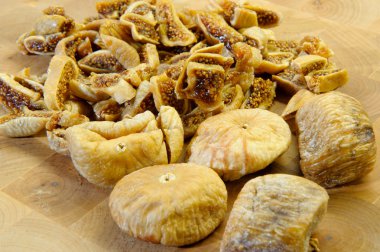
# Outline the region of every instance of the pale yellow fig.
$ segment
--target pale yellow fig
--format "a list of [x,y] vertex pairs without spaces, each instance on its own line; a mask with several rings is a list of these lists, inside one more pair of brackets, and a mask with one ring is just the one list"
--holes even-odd
[[138,14],[130,13],[126,12],[120,19],[121,23],[131,29],[131,33],[134,40],[139,42],[146,43],[159,44],[159,38],[160,40],[159,34],[155,27],[157,23],[157,21],[151,19]]
[[308,54],[318,55],[327,58],[333,57],[334,53],[327,45],[324,41],[317,37],[311,36],[305,36],[300,42],[300,50],[305,52]]
[[238,85],[241,87],[244,94],[247,92],[254,82],[255,77],[253,73],[251,72],[245,72],[237,71],[235,68],[231,68],[233,69],[229,69],[226,73],[225,80],[225,85],[234,85],[232,86]]
[[42,98],[41,93],[29,88],[17,81],[15,79],[13,76],[1,73],[0,74],[0,100],[3,105],[8,109],[6,110],[12,111],[15,113],[23,111],[23,106],[33,110],[42,109],[45,107]]
[[247,92],[245,96],[245,100],[240,108],[245,109],[251,109],[255,108],[268,109],[272,106],[274,99],[276,95],[275,88],[276,90],[276,84],[270,80],[265,80],[261,78],[257,77],[258,78],[255,78],[253,83]]
[[13,79],[20,84],[26,88],[27,88],[40,94],[43,95],[43,89],[45,87],[41,83],[34,80],[28,78],[30,78],[34,78],[30,76],[27,78],[24,77],[14,76]]
[[102,93],[96,92],[92,86],[91,85],[90,79],[84,76],[80,76],[75,80],[71,80],[69,85],[70,91],[74,96],[78,97],[90,102],[96,102],[108,99],[109,95]]
[[87,73],[103,73],[120,72],[124,70],[123,66],[118,60],[110,51],[106,50],[99,50],[90,54],[78,61],[78,64],[81,69],[82,70]]
[[147,167],[126,176],[117,183],[110,196],[109,204],[111,215],[119,227],[128,235],[143,240],[170,246],[181,246],[194,243],[207,237],[223,220],[227,210],[227,191],[223,182],[212,170],[207,167],[191,164],[172,164]]
[[50,6],[46,8],[42,11],[42,12],[47,15],[58,15],[65,16],[65,11],[63,7],[59,6]]
[[263,59],[263,60],[259,66],[255,69],[255,73],[263,73],[276,74],[284,70],[289,67],[290,63],[290,62],[294,57],[293,53],[287,52],[268,52],[268,53]]
[[298,42],[294,40],[274,40],[270,39],[267,44],[268,50],[268,51],[273,52],[290,52],[294,54],[294,55],[298,55],[299,48],[300,46],[299,42]]
[[[100,40],[99,39],[99,34],[95,31],[86,30],[84,31],[79,31],[59,41],[59,42],[55,48],[55,55],[65,55],[70,57],[74,59],[76,59],[76,55],[79,54],[82,58],[92,53],[92,43],[96,44],[96,41]],[[83,44],[86,40],[87,45]],[[90,45],[88,45],[88,40],[90,43]]]
[[188,162],[207,166],[215,170],[225,181],[236,180],[248,174],[264,169],[278,157],[288,149],[291,139],[291,133],[289,127],[283,119],[275,113],[260,109],[240,109],[226,112],[213,116],[207,119],[200,125],[187,150]]
[[313,71],[321,70],[322,69],[326,67],[328,63],[326,58],[316,55],[302,55],[293,60],[291,66],[295,71],[301,74],[306,75]]
[[41,35],[46,35],[53,34],[61,32],[63,33],[67,33],[71,31],[74,27],[74,23],[72,19],[66,17],[61,15],[57,15],[53,14],[54,15],[44,15],[38,18],[35,23],[34,26],[34,30],[36,34]]
[[78,172],[90,182],[97,185],[105,187],[112,187],[122,178],[126,175],[147,166],[167,163],[167,157],[163,134],[161,130],[157,130],[146,132],[134,133],[110,139],[103,136],[103,135],[82,127],[79,125],[71,127],[66,130],[66,137],[72,161]]
[[136,87],[139,87],[142,82],[145,81],[150,80],[150,79],[155,73],[156,72],[154,68],[150,65],[146,63],[142,63],[137,66],[124,71],[120,73],[123,79],[125,80],[132,85]]
[[307,88],[307,85],[306,80],[304,75],[297,72],[293,69],[288,68],[281,72],[276,75],[272,75],[272,81],[274,81],[277,83],[277,87],[283,91],[288,94],[294,94],[300,90]]
[[260,52],[258,49],[248,45],[248,44],[241,42],[237,42],[239,43],[235,43],[232,47],[232,53],[233,53],[235,57],[236,63],[235,69],[238,71],[243,72],[254,74],[254,69],[260,66],[262,62],[262,56]]
[[208,118],[212,116],[214,112],[209,112],[201,110],[199,107],[197,107],[194,109],[189,113],[181,117],[184,129],[184,132],[185,138],[189,138],[193,136],[196,132],[200,124]]
[[218,54],[222,55],[224,51],[224,45],[223,43],[219,43],[211,46],[207,46],[207,45],[204,41],[200,42],[191,48],[190,52],[191,54],[196,53],[205,53]]
[[177,162],[182,152],[184,144],[184,131],[181,119],[177,111],[173,107],[169,106],[161,106],[159,112],[157,119],[158,125],[160,127],[164,134],[169,163],[173,163]]
[[131,1],[127,0],[111,0],[109,1],[101,1],[96,3],[96,9],[98,13],[99,14],[103,17],[113,19],[118,19],[126,10],[128,6]]
[[173,56],[165,62],[168,64],[175,64],[180,62],[183,61],[187,60],[191,55],[192,54],[188,52],[184,52]]
[[156,19],[159,25],[158,32],[159,32],[160,40],[162,44],[169,47],[178,46],[187,46],[196,42],[196,38],[194,34],[182,23],[178,16],[171,0],[156,0]]
[[137,45],[136,44],[133,40],[130,30],[120,21],[119,20],[105,19],[105,21],[100,25],[99,30],[99,34],[101,35],[105,35],[114,37],[118,39],[126,41],[132,45],[133,46]]
[[49,119],[53,114],[53,112],[43,111],[33,111],[26,110],[17,114],[12,114],[4,115],[0,116],[0,135],[10,137],[25,137],[32,136],[36,134],[45,129],[45,126]]
[[74,99],[75,98],[65,101],[63,110],[65,110],[75,114],[79,114],[84,115],[88,117],[92,117],[93,113],[93,111],[92,106],[85,101],[78,99]]
[[110,98],[110,99],[98,102],[97,103],[93,105],[93,110],[95,114],[96,120],[101,121],[116,121],[121,117],[122,111],[122,106],[117,103],[114,99]]
[[267,52],[268,37],[264,29],[255,26],[253,27],[242,29],[238,31],[245,36],[247,40],[246,43],[254,47],[260,49],[265,55]]
[[54,114],[50,118],[46,124],[47,136],[49,147],[56,152],[64,155],[69,156],[68,145],[65,137],[66,133],[66,129],[72,126],[84,123],[90,120],[85,116],[77,113],[73,113],[68,111],[63,111]]
[[24,47],[28,53],[32,54],[43,55],[54,55],[54,52],[57,45],[59,41],[65,37],[64,33],[58,32],[60,33],[50,34],[45,36],[39,35],[35,35],[29,36],[23,39],[23,43]]
[[348,82],[348,73],[346,69],[325,69],[327,70],[322,70],[314,71],[305,76],[308,88],[315,93],[323,93],[331,91],[336,89],[344,85]]
[[327,210],[327,205],[329,197],[327,191],[315,183],[304,178],[296,176],[284,174],[272,174],[255,178],[246,183],[235,201],[225,229],[220,249],[221,252],[234,251],[299,251],[305,252],[309,251],[310,237],[325,214]]
[[265,28],[279,25],[281,18],[280,19],[280,14],[272,10],[270,10],[260,6],[256,6],[249,3],[245,3],[242,7],[252,11],[256,12],[257,16],[258,25],[261,27],[265,27]]
[[245,99],[244,94],[240,85],[236,85],[230,84],[231,85],[226,85],[223,87],[222,94],[224,106],[222,110],[222,112],[231,111],[229,110],[239,109],[243,103]]
[[131,3],[128,7],[125,13],[132,13],[140,15],[150,20],[155,20],[155,10],[156,10],[155,6],[151,4],[146,1],[138,1]]
[[78,77],[79,71],[76,64],[70,57],[62,55],[55,55],[52,59],[49,65],[47,79],[44,86],[44,100],[47,107],[51,110],[63,110],[64,102],[68,99],[70,90],[69,89],[69,85],[70,81]]
[[136,90],[127,82],[122,78],[120,74],[112,73],[110,74],[95,74],[91,75],[90,79],[91,85],[94,91],[98,93],[103,93],[112,97],[117,103],[121,104],[131,100],[136,96]]
[[300,163],[301,169],[305,177],[327,188],[329,188],[347,183],[358,179],[369,173],[374,167],[376,159],[376,144],[374,132],[372,125],[368,116],[361,104],[354,98],[339,92],[333,91],[328,93],[315,96],[303,105],[298,111],[296,115],[296,122],[299,134],[298,140],[300,155]]
[[116,58],[123,66],[126,69],[128,69],[136,66],[140,64],[140,58],[136,49],[123,40],[111,36],[105,35],[101,35],[101,38],[107,48]]
[[231,25],[236,29],[247,28],[258,25],[258,18],[256,12],[248,9],[239,7],[235,7],[232,15],[230,21]]
[[152,69],[156,69],[160,64],[159,54],[155,45],[147,43],[141,47],[140,53],[139,51],[141,63],[145,63],[149,65]]

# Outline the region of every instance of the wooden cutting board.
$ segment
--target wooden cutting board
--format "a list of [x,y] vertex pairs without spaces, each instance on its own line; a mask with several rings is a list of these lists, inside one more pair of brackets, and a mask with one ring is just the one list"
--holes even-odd
[[[181,248],[166,247],[147,243],[126,236],[119,230],[110,217],[107,204],[110,191],[98,188],[88,183],[76,173],[69,158],[54,153],[48,148],[46,138],[42,135],[34,138],[12,139],[0,138],[0,251],[175,251],[179,250],[200,251],[218,251],[225,223],[206,239],[192,246]],[[350,74],[350,83],[340,90],[355,97],[362,102],[373,121],[376,135],[380,140],[380,27],[380,2],[376,0],[361,1],[353,0],[275,0],[271,3],[262,2],[280,11],[283,15],[283,21],[280,27],[274,29],[278,38],[289,39],[298,39],[307,34],[317,35],[324,39],[336,53],[334,59],[339,66],[347,68]],[[375,170],[365,178],[350,185],[330,190],[331,197],[327,214],[318,228],[315,235],[320,240],[321,251],[380,251],[380,162]],[[0,72],[15,73],[24,67],[31,66],[35,73],[45,73],[50,57],[25,56],[18,53],[15,42],[19,35],[31,29],[34,21],[40,14],[41,10],[50,4],[64,5],[69,15],[80,21],[86,16],[95,14],[94,0],[64,0],[58,1],[38,0],[15,0],[11,2],[1,0],[0,21]],[[299,174],[296,143],[293,137],[293,144],[287,153],[278,159],[266,172],[280,172]],[[229,211],[244,182],[258,175],[252,175],[235,182],[227,184],[229,195]],[[201,8],[207,3],[202,0],[176,0],[176,5],[181,6]],[[272,109],[279,113],[284,106],[278,102]]]

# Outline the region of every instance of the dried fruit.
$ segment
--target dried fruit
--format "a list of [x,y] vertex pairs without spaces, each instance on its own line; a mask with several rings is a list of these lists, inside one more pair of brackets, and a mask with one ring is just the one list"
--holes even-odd
[[152,69],[157,69],[160,64],[159,54],[155,45],[147,43],[141,47],[140,53],[139,51],[141,63],[145,63],[149,65]]
[[305,76],[308,88],[315,93],[322,93],[331,91],[336,89],[344,85],[348,82],[348,74],[346,69],[325,69],[327,70],[322,70],[314,71]]
[[39,35],[35,35],[29,36],[23,39],[23,45],[26,51],[31,54],[44,55],[54,55],[54,51],[59,41],[65,37],[63,33],[58,33],[54,34],[50,34],[45,36]]
[[189,113],[181,117],[183,123],[185,139],[193,136],[196,132],[200,124],[208,118],[212,116],[214,114],[211,112],[204,111],[197,107],[194,109]]
[[247,174],[253,173],[266,167],[287,150],[291,140],[291,133],[287,124],[281,117],[274,113],[260,109],[248,109],[244,110],[234,110],[210,117],[200,125],[187,150],[188,162],[207,166],[213,169],[226,181],[238,179]]
[[[65,55],[75,59],[79,56],[79,58],[83,58],[88,55],[92,53],[92,44],[96,42],[99,38],[98,37],[98,33],[94,31],[91,31],[88,30],[84,31],[79,31],[72,35],[60,40],[55,49],[55,55]],[[90,50],[88,43],[86,48],[84,42],[89,40],[91,48]]]
[[298,55],[298,51],[300,46],[298,42],[294,40],[268,40],[267,47],[268,47],[268,51],[275,52],[290,52],[294,54],[294,55]]
[[302,55],[293,60],[291,66],[295,71],[301,74],[306,75],[313,71],[321,70],[322,69],[327,66],[328,63],[326,58],[316,55]]
[[236,199],[225,229],[220,251],[308,251],[310,238],[318,223],[326,213],[329,196],[323,188],[308,180],[300,177],[283,174],[274,174],[255,178],[246,183]]
[[231,84],[229,85],[225,85],[223,88],[222,93],[222,97],[224,105],[222,112],[224,112],[240,108],[245,99],[244,94],[240,85],[235,85]]
[[34,26],[34,32],[39,35],[46,35],[58,33],[62,32],[63,33],[67,33],[71,31],[74,27],[73,19],[69,19],[64,16],[60,15],[56,15],[54,14],[52,15],[44,15],[38,18],[35,23]]
[[90,102],[96,102],[108,99],[109,95],[102,93],[96,92],[92,86],[89,78],[83,76],[79,76],[77,80],[71,80],[69,85],[70,91],[74,96],[78,97]]
[[44,86],[44,100],[47,107],[51,110],[63,110],[64,106],[64,102],[68,99],[70,91],[69,86],[70,81],[78,77],[79,71],[76,64],[70,57],[62,55],[55,55],[52,59],[49,65],[47,79]]
[[265,80],[261,78],[255,78],[253,83],[246,94],[246,98],[241,107],[241,108],[246,109],[259,108],[264,109],[268,109],[272,106],[273,102],[274,99],[276,95],[275,91],[276,87],[276,84],[270,80]]
[[132,13],[125,13],[120,19],[121,23],[127,26],[131,29],[131,33],[134,40],[139,42],[148,43],[159,44],[159,39],[160,39],[158,31],[156,31],[155,27],[157,23],[157,21],[144,17],[144,16]]
[[150,111],[154,113],[155,114],[157,114],[157,110],[154,102],[153,95],[151,91],[151,83],[147,81],[142,81],[137,90],[136,96],[134,100],[132,105],[127,107],[123,112],[123,117],[126,115],[133,116],[142,112],[146,111]]
[[355,99],[345,94],[334,91],[328,93],[316,96],[302,106],[298,111],[296,115],[296,122],[298,127],[299,135],[298,140],[301,160],[300,161],[301,169],[305,177],[327,188],[329,188],[347,183],[363,177],[374,168],[376,157],[376,145],[374,133],[372,126],[367,114],[360,103]]
[[85,72],[90,73],[92,72],[97,73],[105,73],[120,72],[124,70],[124,68],[118,60],[110,51],[106,50],[99,50],[90,54],[78,61],[78,64],[81,69]]
[[318,55],[327,58],[332,57],[335,53],[329,48],[328,47],[324,41],[319,38],[312,36],[306,36],[305,38],[300,41],[300,50],[307,53],[307,54]]
[[255,73],[263,73],[276,74],[282,71],[288,67],[290,63],[294,56],[292,53],[288,52],[268,52],[268,53],[264,58],[259,67],[255,69]]
[[272,75],[272,80],[276,82],[279,89],[283,91],[288,94],[293,94],[299,91],[300,90],[307,88],[307,84],[304,75],[299,73],[292,69],[287,68],[282,72],[281,72],[276,75]]
[[[180,246],[194,243],[208,236],[223,221],[227,208],[227,191],[224,184],[214,172],[206,167],[190,164],[173,164],[148,167],[128,175],[118,182],[111,194],[109,204],[112,217],[121,229],[128,235],[150,242],[173,246]],[[144,209],[144,211],[135,211],[135,209]]]
[[96,117],[96,120],[101,121],[116,121],[121,117],[122,111],[122,106],[118,104],[113,98],[104,101],[101,101],[93,105],[93,109]]
[[109,1],[96,2],[96,7],[97,11],[101,16],[106,18],[117,19],[124,13],[128,6],[134,0],[113,0]]
[[260,27],[264,27],[266,28],[276,26],[279,24],[280,20],[280,15],[274,11],[272,10],[266,9],[260,6],[255,6],[248,3],[246,3],[242,5],[245,8],[253,11],[256,12],[257,16],[258,24]]

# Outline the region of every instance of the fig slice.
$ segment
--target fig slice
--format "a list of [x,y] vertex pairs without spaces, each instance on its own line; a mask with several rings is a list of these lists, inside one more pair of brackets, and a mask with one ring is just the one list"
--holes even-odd
[[55,55],[51,60],[48,70],[48,74],[47,79],[44,86],[44,100],[47,107],[51,110],[63,110],[64,106],[64,102],[69,98],[70,91],[69,86],[71,80],[78,78],[79,70],[76,64],[70,57],[62,55]]
[[376,144],[374,132],[372,125],[368,116],[361,104],[354,98],[342,93],[336,91],[332,91],[325,94],[318,95],[306,102],[298,111],[296,115],[296,122],[299,134],[298,137],[298,142],[300,154],[300,164],[302,172],[306,178],[311,180],[326,188],[330,188],[348,183],[361,178],[373,170],[376,159]]
[[123,66],[118,60],[110,51],[106,50],[99,50],[90,54],[78,61],[78,64],[81,69],[82,70],[87,73],[103,73],[120,72],[124,70]]
[[136,95],[136,90],[127,82],[122,78],[120,74],[112,73],[110,74],[95,74],[91,75],[90,80],[91,86],[94,91],[98,93],[103,93],[112,97],[117,103],[122,104],[133,99]]
[[259,67],[255,69],[255,73],[263,73],[276,74],[284,70],[289,67],[290,63],[290,62],[294,57],[293,53],[287,52],[268,52],[268,53],[264,58],[262,62],[259,66]]
[[77,80],[71,80],[69,84],[70,92],[75,96],[90,102],[96,102],[108,99],[109,95],[102,93],[96,92],[92,86],[89,78],[80,75]]
[[292,69],[301,74],[306,75],[311,72],[314,71],[320,70],[326,67],[328,63],[326,58],[316,55],[302,55],[293,60],[291,66]]
[[153,95],[151,89],[151,83],[148,81],[142,81],[137,90],[135,99],[134,99],[132,104],[126,108],[123,112],[123,118],[127,115],[132,116],[134,116],[145,111],[150,111],[155,114],[159,113],[158,112],[155,106]]
[[38,18],[35,22],[34,27],[34,32],[39,35],[46,35],[58,33],[62,32],[63,34],[68,33],[74,28],[74,24],[73,20],[61,15],[57,15],[53,14],[51,15],[43,15]]
[[272,81],[276,81],[278,88],[279,88],[283,91],[288,94],[294,94],[300,90],[307,88],[307,85],[305,77],[303,74],[298,73],[292,69],[287,68],[282,72],[281,72],[276,75],[272,75]]
[[294,54],[294,55],[298,55],[300,46],[299,42],[298,42],[294,40],[274,40],[270,39],[267,44],[268,48],[268,51],[273,52],[290,52]]
[[46,124],[51,116],[53,115],[53,112],[47,111],[37,111],[23,110],[25,111],[14,114],[9,114],[0,116],[0,135],[11,137],[26,137],[35,135],[44,129]]
[[159,38],[160,40],[159,34],[155,27],[157,22],[157,21],[144,17],[144,16],[132,13],[125,13],[120,19],[121,23],[130,28],[131,29],[131,33],[134,40],[139,42],[146,43],[159,44]]
[[243,4],[243,8],[256,12],[258,24],[260,27],[267,28],[273,27],[279,25],[280,21],[280,15],[276,12],[272,10],[267,9],[263,7],[259,6],[252,5],[248,3],[244,3],[246,4]]
[[152,5],[146,1],[138,1],[131,3],[128,7],[125,13],[132,13],[140,15],[150,20],[154,21],[155,19],[155,15],[156,7],[153,5]]
[[235,43],[232,47],[232,52],[234,55],[236,60],[236,64],[235,69],[238,71],[254,74],[254,69],[260,66],[262,62],[262,56],[260,52],[258,49],[248,45],[248,44],[241,42],[237,42],[239,43]]
[[307,53],[308,54],[314,55],[318,55],[327,58],[333,57],[334,53],[327,45],[324,41],[317,37],[313,36],[305,36],[300,42],[300,50]]
[[207,166],[213,169],[226,181],[236,180],[246,175],[263,169],[271,163],[289,147],[291,139],[291,133],[289,128],[285,121],[275,113],[260,109],[239,109],[226,112],[210,117],[202,122],[188,147],[187,152],[188,162]]
[[184,132],[185,138],[189,138],[193,136],[196,132],[200,124],[208,118],[212,116],[214,114],[211,112],[204,111],[197,107],[194,109],[189,113],[181,117],[184,129]]
[[158,21],[159,27],[158,29],[161,43],[166,46],[170,47],[179,46],[187,46],[192,44],[197,41],[195,35],[182,23],[177,14],[171,0],[156,0],[156,20]]
[[57,33],[53,34],[50,34],[45,36],[39,35],[35,35],[29,36],[23,39],[23,44],[26,51],[31,54],[42,55],[54,55],[54,52],[57,45],[59,41],[65,37],[66,36],[62,33]]
[[336,89],[344,85],[348,82],[348,73],[346,69],[325,69],[327,70],[322,70],[314,71],[305,76],[308,88],[315,93],[323,93],[331,91]]
[[231,111],[229,110],[239,109],[243,103],[245,99],[244,94],[240,85],[236,85],[230,84],[224,86],[222,92],[223,101],[224,105],[222,112]]
[[96,120],[101,121],[117,121],[121,117],[122,111],[122,106],[117,103],[114,99],[110,98],[110,99],[98,102],[97,103],[93,105],[93,110],[95,114]]
[[173,163],[177,162],[181,155],[184,144],[184,131],[181,119],[177,111],[173,107],[169,106],[161,106],[159,112],[157,119],[158,125],[163,132],[165,140],[167,153],[168,157],[168,163]]
[[272,174],[254,178],[246,183],[235,201],[224,232],[220,252],[233,251],[309,251],[310,236],[327,211],[327,205],[329,197],[325,189],[307,179],[296,176],[284,174]]
[[[170,164],[147,167],[126,176],[117,183],[110,196],[109,204],[111,215],[119,227],[125,232],[133,237],[154,243],[159,243],[170,246],[181,246],[194,243],[203,239],[213,232],[223,220],[227,210],[227,191],[224,184],[214,172],[206,167],[192,164]],[[144,209],[144,211],[136,211],[136,209]],[[183,228],[185,227],[196,227],[194,228]]]
[[258,27],[254,26],[249,28],[240,29],[239,32],[246,37],[246,43],[251,46],[261,50],[265,56],[266,52],[267,54],[267,49],[268,37],[267,33],[262,29]]
[[[100,133],[97,133],[87,128],[91,124],[100,122],[89,122],[84,125],[79,125],[71,127],[66,130],[66,137],[71,158],[75,167],[81,175],[87,179],[91,183],[105,187],[112,187],[122,178],[126,175],[144,167],[152,165],[167,164],[167,157],[163,134],[160,129],[147,132],[142,132],[134,133],[109,139]],[[109,122],[105,122],[108,129],[113,127],[115,123],[109,126]],[[122,120],[125,121],[133,120],[135,118]]]
[[241,107],[243,109],[251,109],[255,108],[268,109],[272,106],[274,99],[276,95],[275,91],[276,87],[276,84],[270,80],[265,80],[261,78],[257,77],[256,77],[252,85],[246,94],[246,98]]
[[124,13],[128,6],[134,0],[112,0],[110,1],[101,1],[96,3],[96,9],[98,13],[99,14],[104,18],[117,19]]
[[156,45],[147,43],[141,47],[140,52],[139,51],[141,63],[145,63],[149,65],[152,69],[157,69],[157,68],[160,64],[159,54],[158,53]]
[[[76,60],[76,56],[80,56],[80,58],[83,58],[89,54],[92,53],[92,44],[96,44],[95,43],[99,38],[99,34],[95,31],[86,30],[84,31],[79,31],[61,40],[60,40],[55,49],[55,55],[65,55],[70,57]],[[87,43],[87,48],[85,53],[84,51],[84,46],[83,42],[84,42],[89,40],[91,49],[88,49],[89,45]]]

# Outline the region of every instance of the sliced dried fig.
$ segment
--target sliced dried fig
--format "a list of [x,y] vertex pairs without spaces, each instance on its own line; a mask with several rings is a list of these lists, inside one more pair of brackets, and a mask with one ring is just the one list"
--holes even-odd
[[[117,184],[111,194],[109,203],[111,215],[122,230],[133,237],[154,243],[159,243],[170,246],[181,246],[197,242],[203,239],[213,232],[216,227],[222,222],[227,210],[227,191],[223,183],[214,172],[206,167],[190,164],[172,164],[147,167],[124,177]],[[135,209],[144,209],[144,211],[135,211]],[[183,228],[185,227],[197,227],[195,228]]]
[[191,54],[196,53],[205,53],[218,54],[222,55],[224,51],[224,45],[223,43],[219,43],[211,46],[206,46],[208,45],[204,42],[201,42],[194,46],[193,46],[191,50],[190,51]]
[[267,47],[268,45],[268,51],[273,52],[290,52],[294,54],[294,55],[298,55],[299,48],[300,46],[299,42],[298,42],[294,40],[268,40]]
[[234,204],[224,232],[220,252],[233,251],[309,251],[310,236],[326,212],[329,197],[327,192],[323,188],[312,182],[306,179],[296,176],[284,174],[271,174],[255,178],[246,183],[237,198]]
[[101,101],[93,105],[93,109],[96,117],[96,120],[101,121],[116,121],[121,117],[122,111],[122,106],[118,104],[113,98],[104,101]]
[[225,57],[221,55],[213,53],[210,53],[198,52],[193,54],[188,58],[187,62],[193,62],[211,65],[220,65],[224,70],[228,70],[234,62],[233,58],[231,57]]
[[155,114],[159,113],[158,112],[155,106],[153,95],[151,91],[151,83],[148,81],[143,81],[140,85],[137,90],[136,96],[132,104],[123,111],[123,117],[127,116],[125,115],[133,116],[137,114],[141,113],[145,111],[150,111]]
[[64,16],[52,14],[53,15],[44,15],[38,18],[35,23],[34,26],[34,30],[36,34],[41,35],[46,35],[58,33],[62,32],[63,33],[68,33],[73,29],[75,24],[73,20]]
[[70,91],[74,96],[78,97],[90,102],[96,102],[108,99],[109,95],[102,93],[96,92],[91,85],[90,79],[86,77],[82,76],[79,76],[79,78],[75,80],[71,80],[69,85]]
[[118,60],[110,51],[106,50],[99,50],[90,54],[78,61],[78,64],[81,69],[87,73],[103,73],[120,72],[124,70],[123,66]]
[[76,64],[70,57],[61,55],[55,55],[51,60],[48,70],[48,76],[44,86],[44,100],[47,107],[51,110],[63,110],[64,106],[64,102],[68,99],[70,91],[69,86],[70,81],[78,77],[79,71]]
[[50,149],[51,149],[60,154],[69,156],[68,145],[65,137],[66,129],[72,126],[84,123],[90,120],[85,116],[77,113],[72,113],[68,111],[61,111],[63,112],[56,113],[50,117],[49,121],[46,123],[47,137]]
[[181,117],[184,129],[184,132],[185,138],[189,138],[193,136],[196,132],[200,124],[208,118],[212,116],[214,114],[211,112],[204,111],[197,107],[189,113]]
[[166,73],[155,76],[151,78],[151,84],[150,88],[153,95],[155,106],[158,111],[160,111],[161,106],[167,105],[175,108],[180,114],[186,113],[189,106],[187,100],[177,99],[175,91],[176,81],[168,77]]
[[63,7],[59,6],[48,6],[50,7],[45,8],[42,12],[47,15],[56,15],[65,16],[65,11]]
[[139,87],[141,82],[147,80],[148,80],[155,74],[155,70],[151,66],[146,63],[142,63],[137,66],[133,68],[131,68],[120,73],[123,79],[125,80],[129,83],[136,87]]
[[24,47],[30,54],[45,55],[54,55],[54,52],[57,45],[59,41],[65,37],[66,36],[62,33],[57,33],[48,35],[44,36],[40,35],[35,35],[27,37],[23,40]]
[[93,113],[93,111],[92,106],[85,101],[76,98],[72,98],[72,99],[65,101],[63,110],[65,110],[75,114],[80,114],[84,115],[88,117],[92,117]]
[[109,1],[105,1],[97,2],[96,5],[96,9],[99,14],[103,17],[113,19],[117,19],[124,13],[128,6],[134,0],[113,0]]
[[234,12],[231,17],[230,22],[232,26],[236,29],[246,28],[259,25],[258,24],[258,17],[255,11],[250,10],[245,8],[238,7],[234,7]]
[[222,92],[222,97],[224,105],[222,112],[231,111],[229,110],[239,109],[243,103],[245,99],[244,94],[240,85],[236,85],[230,84],[224,86]]
[[254,69],[260,66],[262,62],[262,56],[260,52],[258,49],[248,45],[248,44],[241,42],[239,42],[232,45],[232,52],[234,55],[236,60],[236,64],[235,68],[237,71],[246,72],[254,74]]
[[[99,38],[97,31],[85,31],[79,31],[72,35],[60,40],[55,49],[55,55],[65,55],[75,59],[76,59],[78,55],[80,59],[92,53],[92,44],[96,42]],[[91,43],[88,46],[88,40]]]
[[99,34],[101,35],[105,35],[113,37],[127,42],[132,46],[136,48],[139,48],[139,44],[133,40],[131,32],[129,28],[130,27],[125,26],[122,22],[118,20],[107,19],[100,25],[99,30]]
[[267,52],[268,36],[264,30],[258,27],[249,27],[251,28],[240,29],[239,32],[246,37],[246,43],[254,47],[260,49],[265,55]]
[[274,11],[265,8],[260,6],[255,6],[248,3],[244,3],[246,4],[243,4],[243,7],[249,10],[256,12],[257,16],[258,24],[260,27],[264,27],[266,28],[276,26],[280,23],[280,15]]
[[136,14],[132,13],[125,13],[120,19],[121,23],[127,26],[131,29],[131,33],[134,40],[139,42],[146,43],[159,44],[159,38],[160,40],[159,34],[155,27],[157,23],[157,21],[148,18],[141,15]]
[[259,66],[259,67],[255,69],[255,73],[263,73],[276,74],[289,67],[290,62],[294,57],[293,53],[287,52],[268,52],[268,53],[264,58],[262,62]]
[[181,155],[184,144],[184,131],[181,119],[177,111],[173,107],[169,106],[161,106],[159,112],[157,119],[158,124],[159,128],[163,131],[164,136],[166,145],[168,159],[168,163],[176,163]]
[[355,99],[343,93],[333,91],[328,93],[316,96],[304,104],[298,111],[296,115],[296,123],[299,131],[298,141],[300,153],[300,163],[301,169],[305,177],[327,188],[329,188],[347,183],[358,179],[369,173],[374,167],[376,156],[376,145],[374,133],[372,125],[368,116],[361,104]]
[[95,74],[91,75],[90,79],[91,85],[94,91],[98,93],[103,93],[108,95],[112,97],[117,103],[121,104],[125,102],[133,99],[136,95],[136,90],[127,82],[122,78],[120,74],[112,73],[110,74]]
[[43,111],[31,111],[25,110],[16,114],[12,114],[4,115],[0,116],[0,135],[8,137],[25,137],[32,136],[36,134],[45,129],[45,126],[53,112]]
[[[126,175],[147,166],[167,163],[167,157],[163,134],[161,130],[157,130],[146,132],[136,133],[109,139],[100,134],[85,128],[79,127],[81,125],[68,128],[66,136],[71,157],[74,165],[81,175],[87,179],[91,183],[105,187],[112,187],[122,178]],[[134,120],[132,119],[123,119],[126,120]]]
[[324,41],[317,37],[311,36],[306,36],[305,38],[300,41],[300,50],[305,52],[308,54],[318,55],[327,58],[333,57],[334,53],[327,45]]
[[15,113],[22,111],[23,107],[26,107],[32,110],[44,109],[45,105],[41,99],[42,99],[40,92],[37,92],[27,87],[16,81],[14,77],[9,75],[0,73],[0,100],[3,105],[9,110]]
[[159,54],[155,45],[147,43],[148,44],[143,45],[140,50],[140,57],[141,63],[145,63],[149,65],[152,69],[156,69],[160,64]]
[[90,39],[87,37],[85,40],[78,45],[77,51],[79,58],[82,58],[93,52],[93,51]]
[[304,75],[306,75],[311,72],[313,71],[320,70],[327,66],[328,63],[326,58],[316,55],[302,55],[293,60],[291,66],[295,71]]
[[246,93],[249,89],[254,81],[254,74],[249,72],[244,72],[238,71],[234,68],[231,69],[230,69],[226,72],[225,81],[225,85],[239,85],[242,89],[243,93]]
[[276,95],[275,91],[276,87],[276,84],[270,80],[265,80],[261,78],[256,77],[252,85],[246,94],[246,99],[243,103],[241,107],[243,109],[250,109],[255,108],[268,109],[272,106],[274,99]]
[[140,64],[140,58],[138,53],[137,50],[126,42],[117,38],[106,35],[101,35],[101,37],[105,45],[122,65],[125,69],[129,69],[130,68],[135,67]]
[[188,29],[186,27],[181,21],[178,16],[171,0],[156,0],[156,19],[159,25],[158,31],[160,36],[160,40],[162,44],[169,47],[180,46],[187,46],[196,42],[197,41],[195,35]]
[[346,69],[325,69],[327,70],[322,70],[314,71],[305,76],[308,88],[315,93],[322,93],[331,91],[336,89],[344,85],[348,82],[348,73]]
[[30,79],[28,79],[32,77],[30,75],[29,78],[22,77],[16,76],[14,76],[13,79],[20,84],[26,88],[36,92],[43,96],[43,90],[44,86],[39,82]]
[[289,127],[281,117],[274,113],[260,109],[250,109],[246,110],[234,110],[222,113],[211,117],[207,119],[200,125],[187,150],[188,162],[207,166],[213,169],[226,181],[238,179],[245,175],[264,169],[286,150],[290,144],[291,138],[291,133]]
[[232,44],[243,41],[244,39],[243,35],[238,32],[228,25],[226,21],[223,18],[223,17],[213,12],[201,11],[197,11],[194,13],[196,20],[198,26],[202,31],[206,37],[208,42],[212,44],[224,43],[227,48],[231,49]]
[[282,72],[281,72],[276,75],[272,75],[272,81],[276,81],[278,88],[279,88],[283,91],[288,94],[294,94],[300,90],[305,89],[307,86],[306,80],[304,75],[297,72],[292,69],[287,68]]
[[140,15],[153,21],[154,19],[155,21],[155,10],[156,10],[155,6],[150,4],[146,1],[137,1],[135,2],[130,4],[127,9],[126,12],[128,13],[132,13]]

